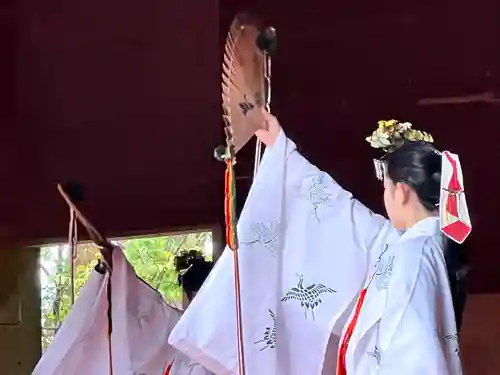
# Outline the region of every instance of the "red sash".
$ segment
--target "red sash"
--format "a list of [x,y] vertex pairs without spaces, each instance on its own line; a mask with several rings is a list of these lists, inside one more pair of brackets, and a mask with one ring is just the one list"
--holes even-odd
[[349,342],[351,338],[358,320],[367,292],[367,288],[363,288],[361,292],[356,305],[354,314],[349,324],[343,337],[339,351],[337,365],[337,375],[347,375],[346,362],[346,356],[348,348]]

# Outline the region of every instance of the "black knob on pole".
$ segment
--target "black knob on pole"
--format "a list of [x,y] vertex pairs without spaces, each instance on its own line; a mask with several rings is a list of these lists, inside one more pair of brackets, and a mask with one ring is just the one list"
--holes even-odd
[[263,52],[271,56],[276,52],[277,46],[277,41],[276,30],[272,27],[267,27],[261,31],[257,37],[256,43],[259,49]]

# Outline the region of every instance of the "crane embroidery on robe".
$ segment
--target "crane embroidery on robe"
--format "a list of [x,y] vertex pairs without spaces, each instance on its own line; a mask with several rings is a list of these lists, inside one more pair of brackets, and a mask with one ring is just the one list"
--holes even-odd
[[303,275],[299,275],[299,281],[297,286],[291,288],[280,301],[284,302],[294,300],[300,301],[301,306],[304,310],[305,318],[307,318],[307,314],[308,310],[310,310],[313,320],[315,320],[315,310],[320,306],[322,302],[321,295],[325,293],[335,293],[337,291],[322,284],[311,284],[308,286],[304,287],[303,282]]
[[308,192],[308,201],[312,204],[314,212],[314,216],[317,221],[320,222],[318,214],[318,209],[322,206],[331,202],[331,195],[326,191],[327,187],[324,181],[325,175],[326,174],[322,173],[314,177],[311,185]]
[[264,336],[263,334],[263,339],[258,341],[254,342],[254,344],[258,344],[263,343],[263,344],[262,348],[258,350],[261,351],[268,349],[274,349],[276,346],[276,317],[272,310],[268,309],[270,310],[268,310],[273,322],[272,326],[269,326],[265,327]]
[[375,274],[374,274],[376,286],[379,291],[387,290],[390,282],[390,278],[394,267],[395,256],[391,256],[387,258],[385,255],[388,249],[388,245],[386,244],[382,252],[379,256],[377,261],[375,265]]
[[379,348],[375,345],[373,352],[369,352],[367,353],[368,355],[376,360],[378,365],[380,365],[381,361],[381,354]]
[[453,351],[454,351],[456,355],[460,357],[459,339],[457,334],[452,334],[454,335],[449,335],[445,336],[445,341],[447,342],[454,347]]
[[270,253],[273,258],[276,258],[277,254],[276,254],[278,242],[279,233],[278,229],[280,224],[276,222],[270,222],[268,225],[262,222],[258,222],[251,225],[252,235],[253,239],[249,241],[240,241],[241,244],[251,245],[252,244],[259,244],[265,247]]

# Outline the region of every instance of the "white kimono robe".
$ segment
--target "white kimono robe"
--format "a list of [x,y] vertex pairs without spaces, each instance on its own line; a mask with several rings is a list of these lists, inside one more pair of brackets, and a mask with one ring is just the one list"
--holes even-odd
[[175,355],[175,360],[171,369],[170,375],[213,375],[212,373],[205,369],[202,365],[197,363],[193,361],[188,357],[182,353],[177,351]]
[[391,375],[403,374],[408,375],[458,375],[462,373],[454,311],[443,252],[443,244],[438,217],[431,217],[421,221],[404,233],[398,241],[383,248],[366,283],[368,290],[357,324],[350,342],[346,358],[347,374],[366,375],[370,374]]
[[209,375],[200,365],[194,366],[186,358],[167,343],[168,336],[180,317],[181,312],[167,305],[160,294],[144,282],[139,279],[119,248],[115,248],[113,255],[113,270],[112,275],[93,272],[89,280],[83,288],[71,311],[60,328],[53,341],[35,368],[33,375],[110,375],[107,324],[108,299],[107,286],[111,278],[111,297],[113,330],[111,338],[113,373],[121,375],[164,375],[166,368],[173,363],[170,375]]
[[[352,338],[347,363],[349,375],[375,374],[381,368],[387,368],[379,374],[406,374],[445,375],[444,369],[448,361],[458,362],[458,357],[445,356],[445,336],[454,336],[455,330],[440,331],[448,320],[454,323],[453,310],[448,303],[442,305],[444,313],[422,316],[431,330],[412,343],[412,350],[421,343],[420,362],[413,362],[412,355],[406,354],[404,372],[401,366],[405,356],[400,352],[408,341],[415,338],[410,328],[400,329],[418,321],[407,311],[413,291],[423,283],[421,297],[433,298],[443,292],[446,301],[451,303],[446,285],[446,271],[439,247],[433,254],[435,261],[430,265],[435,281],[422,275],[425,268],[418,265],[425,262],[424,241],[400,261],[390,257],[400,255],[400,235],[384,217],[374,214],[356,200],[329,176],[312,165],[296,151],[295,145],[281,132],[274,146],[267,149],[238,224],[240,247],[240,274],[242,297],[244,348],[247,375],[321,375],[326,352],[329,356],[323,374],[334,375],[337,354],[327,349],[328,341],[333,346],[336,341],[332,334],[340,337],[356,297],[366,279],[373,274],[373,264],[379,269],[386,268],[370,288],[355,334]],[[168,339],[177,348],[218,375],[238,374],[232,253],[227,249]],[[390,283],[391,298],[376,298],[374,290],[382,290],[381,295],[387,295],[391,271],[398,282]],[[386,359],[392,349],[398,358]],[[422,356],[423,351],[432,351],[428,356]],[[386,259],[393,259],[393,263],[385,265]],[[401,359],[396,370],[395,359]],[[418,368],[418,372],[412,372],[411,368]],[[459,374],[454,369],[449,374]]]

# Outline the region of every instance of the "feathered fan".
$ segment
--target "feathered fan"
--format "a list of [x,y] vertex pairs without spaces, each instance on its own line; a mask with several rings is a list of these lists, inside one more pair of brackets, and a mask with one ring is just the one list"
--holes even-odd
[[266,105],[267,90],[266,83],[266,57],[274,47],[274,29],[268,28],[261,31],[255,22],[246,22],[241,16],[235,18],[232,24],[226,41],[222,73],[222,98],[223,114],[229,143],[233,148],[234,153],[238,152],[248,141],[256,131],[264,126],[264,118],[260,109]]

